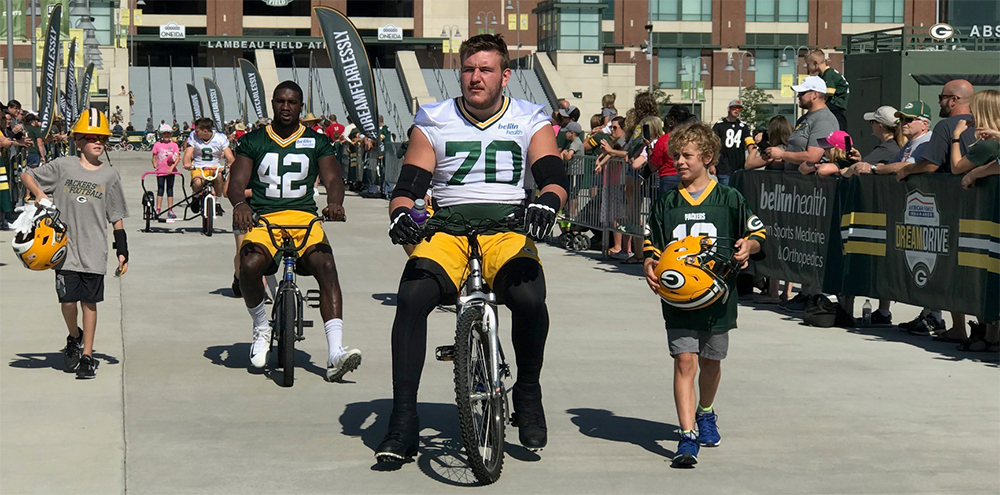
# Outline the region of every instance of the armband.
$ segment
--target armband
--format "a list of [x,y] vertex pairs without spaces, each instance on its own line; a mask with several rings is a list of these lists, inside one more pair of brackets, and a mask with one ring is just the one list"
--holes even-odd
[[399,197],[405,197],[414,200],[424,198],[431,183],[432,173],[415,165],[409,164],[404,164],[401,169],[400,173],[395,186],[393,190],[392,199]]
[[538,188],[540,190],[549,185],[554,184],[559,186],[568,193],[569,189],[569,179],[566,173],[564,163],[562,159],[554,155],[546,155],[535,161],[531,166],[532,173]]
[[126,231],[122,229],[116,229],[113,231],[114,239],[113,246],[116,250],[116,254],[124,257],[127,264],[129,257]]

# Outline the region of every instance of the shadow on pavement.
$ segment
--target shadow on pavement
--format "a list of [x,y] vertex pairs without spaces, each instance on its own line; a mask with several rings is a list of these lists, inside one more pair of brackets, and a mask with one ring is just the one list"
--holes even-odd
[[[64,358],[62,352],[53,352],[51,353],[19,353],[15,355],[19,358],[11,361],[8,365],[13,368],[34,369],[49,368],[67,372],[64,368]],[[114,365],[119,363],[118,358],[94,351],[93,357],[110,365]]]
[[[269,358],[269,366],[263,371],[250,368],[250,342],[242,342],[228,345],[209,346],[204,352],[203,356],[208,359],[214,364],[232,369],[242,369],[255,374],[266,374],[277,382],[281,372],[273,372],[272,368],[277,358],[272,354]],[[326,368],[318,366],[313,362],[309,353],[296,348],[295,353],[295,364],[298,369],[317,375],[325,379],[326,375]]]
[[237,298],[231,287],[223,287],[210,292],[209,294],[216,295],[220,295],[232,298]]
[[397,293],[372,293],[372,298],[376,300],[381,301],[381,305],[386,306],[397,306]]
[[1000,354],[993,352],[971,352],[961,351],[956,348],[958,344],[935,341],[931,337],[915,335],[902,331],[897,327],[889,327],[887,328],[862,328],[846,329],[847,331],[867,336],[872,341],[890,342],[895,343],[901,342],[921,348],[928,352],[939,354],[937,358],[952,361],[967,361],[979,362],[992,367],[1000,367]]
[[[149,232],[137,231],[141,234],[184,234],[193,233],[202,234],[202,227],[179,227],[175,228],[163,227],[159,227],[151,224]],[[232,234],[232,231],[223,229],[216,227],[213,232],[213,235]],[[197,219],[193,219],[190,221],[197,221]]]
[[[452,404],[436,403],[432,404],[420,403],[417,407],[421,422],[420,444],[416,460],[418,468],[428,477],[445,485],[466,487],[479,485],[467,463],[463,450],[456,406]],[[378,399],[373,401],[348,404],[340,419],[343,435],[360,438],[366,447],[374,452],[387,430],[392,406],[392,399]],[[511,457],[520,460],[525,457],[519,450],[526,450],[508,443],[505,450]],[[378,471],[393,471],[405,467],[375,463],[370,469]],[[507,428],[507,434],[516,434],[516,428]]]
[[676,434],[677,426],[670,424],[636,418],[617,416],[611,411],[601,409],[583,408],[567,409],[572,416],[571,420],[579,429],[582,434],[591,437],[605,440],[630,443],[643,448],[649,452],[669,459],[673,458],[674,452],[661,446],[661,441],[677,442],[681,438]]

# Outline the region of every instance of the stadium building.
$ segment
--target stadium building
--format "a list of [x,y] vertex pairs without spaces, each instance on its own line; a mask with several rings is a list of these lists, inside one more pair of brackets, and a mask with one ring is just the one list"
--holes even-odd
[[[203,91],[203,77],[213,78],[222,89],[227,119],[256,118],[246,105],[236,60],[243,57],[257,64],[267,88],[284,79],[295,79],[308,91],[313,113],[345,115],[312,7],[325,5],[347,13],[365,40],[379,88],[380,111],[394,132],[404,132],[420,104],[458,95],[458,47],[462,40],[485,31],[505,35],[516,71],[508,87],[508,94],[553,106],[558,98],[567,98],[583,112],[582,122],[600,111],[602,94],[616,93],[619,113],[629,109],[634,92],[652,86],[670,97],[670,103],[690,105],[705,121],[724,117],[728,102],[741,96],[744,88],[754,85],[773,97],[763,113],[793,115],[796,109],[788,85],[805,70],[803,57],[808,48],[820,47],[828,52],[831,66],[842,71],[850,36],[880,30],[925,31],[936,22],[947,22],[960,31],[981,24],[1000,25],[1000,11],[995,0],[373,0],[223,0],[177,1],[155,0],[19,0],[15,2],[13,61],[15,96],[28,106],[31,83],[30,5],[35,4],[37,26],[44,26],[50,6],[63,3],[71,34],[85,47],[78,68],[91,61],[98,67],[93,102],[109,109],[128,108],[128,90],[136,97],[131,121],[140,129],[147,119],[191,121],[185,86],[190,82]],[[3,88],[9,85],[6,69],[0,79]],[[0,44],[0,56],[8,59],[6,46]],[[6,16],[0,42],[6,39]]]

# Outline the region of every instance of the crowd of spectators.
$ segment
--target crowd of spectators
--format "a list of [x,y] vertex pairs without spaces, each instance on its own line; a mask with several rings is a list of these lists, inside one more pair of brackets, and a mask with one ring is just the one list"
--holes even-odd
[[[847,122],[846,117],[850,89],[840,73],[826,65],[822,51],[813,51],[806,57],[810,75],[792,89],[803,113],[794,124],[783,116],[774,116],[751,134],[754,124],[740,121],[743,105],[737,99],[729,103],[726,116],[715,123],[713,129],[722,142],[718,164],[710,171],[720,183],[727,184],[732,173],[741,169],[796,171],[802,174],[848,177],[867,174],[893,175],[901,181],[918,174],[949,173],[962,176],[962,186],[970,190],[983,177],[1000,174],[1000,92],[993,90],[976,91],[967,80],[948,81],[939,96],[937,123],[933,117],[931,104],[918,100],[904,103],[897,109],[891,101],[863,113],[863,122]],[[623,117],[615,107],[615,94],[603,97],[601,110],[589,118],[589,130],[581,134],[580,110],[561,99],[551,119],[566,164],[583,155],[597,156],[592,169],[581,172],[597,177],[617,163],[624,163],[621,173],[603,175],[609,203],[607,207],[615,229],[635,220],[641,195],[633,194],[641,180],[658,182],[660,192],[680,184],[671,156],[667,151],[671,132],[695,118],[686,105],[673,105],[662,117],[651,93],[641,91]],[[966,315],[952,312],[951,327],[946,325],[940,311],[949,308],[925,308],[915,320],[897,325],[903,330],[942,341],[958,343],[961,350],[996,352],[1000,347],[997,323],[967,322]],[[820,295],[820,288],[805,286],[792,298],[792,283],[770,280],[755,297],[757,303],[780,304],[790,311],[802,311]],[[605,253],[626,263],[642,262],[636,239],[615,230]],[[869,131],[879,144],[862,156],[847,128]],[[892,324],[891,301],[882,300],[872,315],[872,324],[885,325]],[[576,182],[593,189],[599,180],[584,178]],[[579,206],[571,199],[566,209],[571,218]],[[852,298],[840,298],[848,311],[853,312]],[[581,174],[579,166],[571,166],[571,174]],[[620,185],[612,177],[622,177]]]

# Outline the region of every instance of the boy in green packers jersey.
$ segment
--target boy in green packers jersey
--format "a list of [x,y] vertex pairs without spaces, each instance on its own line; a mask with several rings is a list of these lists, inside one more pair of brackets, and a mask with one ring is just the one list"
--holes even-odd
[[[342,222],[345,218],[343,204],[344,190],[340,167],[333,155],[333,148],[325,136],[303,126],[298,119],[302,109],[302,90],[295,82],[285,81],[275,87],[272,102],[274,118],[271,124],[244,135],[238,143],[231,181],[227,194],[233,206],[234,230],[246,233],[240,252],[240,286],[244,300],[253,320],[253,340],[250,353],[251,366],[261,368],[266,364],[271,336],[271,330],[264,306],[264,289],[261,276],[277,271],[277,248],[272,244],[267,229],[253,226],[253,214],[261,215],[274,225],[307,225],[318,215],[313,186],[318,174],[326,185],[328,203],[322,214],[328,219]],[[332,249],[321,227],[314,226],[304,243],[305,229],[290,229],[288,233],[296,245],[305,244],[299,253],[299,264],[316,278],[320,292],[320,311],[323,318],[329,349],[326,377],[328,381],[336,381],[360,365],[361,351],[343,347],[342,296]],[[250,189],[253,193],[247,199],[245,189]]]
[[[699,122],[675,130],[671,135],[669,150],[681,179],[679,187],[663,192],[654,204],[647,221],[644,266],[647,282],[654,293],[660,290],[660,280],[654,270],[665,247],[672,241],[706,235],[711,239],[717,253],[726,256],[731,252],[734,267],[742,267],[751,255],[760,253],[765,234],[763,224],[752,212],[737,189],[717,183],[709,177],[708,170],[717,163],[721,147],[720,139],[706,124]],[[728,331],[736,327],[737,301],[735,295],[726,293],[710,304],[699,309],[684,310],[661,301],[671,355],[674,359],[674,397],[682,434],[673,462],[677,466],[691,466],[696,463],[699,445],[716,446],[721,442],[713,405],[721,376],[721,361],[728,353]],[[700,405],[696,408],[695,377],[700,367]],[[727,283],[731,286],[738,270],[733,270]],[[681,284],[688,283],[683,275],[678,274]]]

